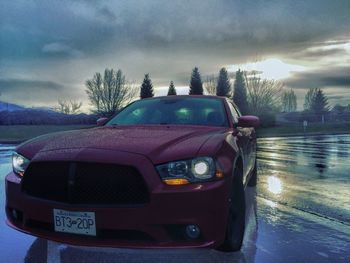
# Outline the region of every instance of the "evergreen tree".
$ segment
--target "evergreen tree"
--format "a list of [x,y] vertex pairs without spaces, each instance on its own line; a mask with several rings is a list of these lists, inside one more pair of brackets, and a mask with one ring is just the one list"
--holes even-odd
[[292,112],[296,111],[297,105],[297,99],[295,94],[293,90],[294,89],[290,89],[290,91],[287,91],[283,92],[281,99],[282,104],[282,108],[283,112]]
[[203,87],[199,70],[197,67],[195,67],[192,72],[191,78],[190,85],[189,95],[203,95]]
[[177,95],[175,87],[173,81],[171,81],[170,84],[168,91],[168,95],[167,93],[168,97],[170,95]]
[[327,98],[321,89],[317,88],[316,91],[312,101],[310,109],[316,114],[324,114],[324,113],[329,111],[328,103],[328,99]]
[[234,89],[233,100],[234,102],[238,107],[243,115],[248,113],[249,109],[248,106],[247,93],[245,80],[244,76],[244,72],[239,69],[236,73],[234,84]]
[[140,97],[142,99],[152,97],[154,96],[154,94],[152,82],[149,76],[149,74],[145,74],[145,76],[143,82],[141,86]]
[[221,96],[230,97],[231,95],[231,85],[229,79],[228,73],[226,69],[224,68],[222,68],[219,73],[219,76],[216,89],[216,94],[217,96]]

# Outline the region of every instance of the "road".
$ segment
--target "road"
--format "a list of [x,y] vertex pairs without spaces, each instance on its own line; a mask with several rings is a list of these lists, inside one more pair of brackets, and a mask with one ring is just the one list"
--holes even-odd
[[[246,188],[247,214],[247,226],[242,251],[237,253],[223,253],[212,250],[141,250],[73,247],[48,241],[23,234],[13,230],[5,225],[4,209],[0,209],[0,262],[140,262],[270,262],[319,262],[350,262],[350,139],[350,135],[278,138],[260,139],[258,144],[259,150],[258,155],[259,179],[257,188]],[[4,208],[4,177],[11,168],[10,161],[11,152],[15,146],[5,145],[0,145],[0,206]]]

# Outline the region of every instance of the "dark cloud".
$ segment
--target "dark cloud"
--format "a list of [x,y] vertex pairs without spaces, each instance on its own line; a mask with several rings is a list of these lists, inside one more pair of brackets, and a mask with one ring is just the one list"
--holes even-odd
[[53,42],[55,43],[49,43],[44,45],[42,49],[42,52],[49,55],[56,56],[65,57],[63,56],[74,57],[79,57],[83,56],[83,52],[80,51],[73,48],[66,44],[57,42]]
[[45,106],[57,104],[57,100],[63,96],[67,92],[67,88],[60,84],[51,81],[16,79],[0,79],[0,86],[1,100],[6,101],[17,103],[24,105],[47,105]]
[[348,73],[349,75],[345,76],[325,76],[321,78],[321,82],[323,82],[325,86],[332,86],[349,87],[350,90],[350,69],[349,68]]
[[287,86],[295,88],[301,88],[303,89],[308,88],[312,88],[319,87],[317,88],[332,87],[349,87],[350,90],[350,67],[333,67],[329,66],[321,69],[310,71],[312,70],[302,72],[294,73],[292,77],[283,81]]
[[344,96],[342,95],[328,95],[328,99],[335,100],[340,100],[344,98]]
[[[235,1],[223,0],[219,1],[199,0],[195,1],[129,0],[112,2],[106,1],[35,1],[20,5],[17,1],[7,2],[1,14],[4,33],[0,36],[6,40],[3,44],[3,48],[7,47],[17,39],[23,38],[27,41],[16,43],[16,50],[22,49],[26,55],[37,55],[36,50],[40,50],[45,44],[66,41],[74,48],[83,52],[99,53],[107,47],[116,50],[123,50],[135,46],[142,48],[149,49],[168,46],[168,50],[190,48],[192,52],[214,49],[218,56],[224,57],[236,49],[232,47],[248,47],[260,53],[268,51],[270,46],[278,46],[283,50],[289,50],[291,44],[297,44],[303,47],[308,43],[347,33],[350,22],[349,12],[350,8],[348,1],[279,1],[275,0],[265,1]],[[15,50],[4,52],[4,55],[14,55]],[[5,30],[13,32],[9,36]]]
[[105,6],[98,10],[97,14],[101,16],[103,18],[107,20],[105,21],[115,21],[117,18],[115,14],[107,7]]
[[25,92],[32,91],[32,89],[49,90],[54,90],[58,91],[63,89],[63,87],[61,84],[50,81],[36,80],[13,79],[12,79],[0,79],[0,90],[5,93],[6,92],[16,91],[18,90],[21,92]]
[[348,37],[347,35],[345,39],[344,38],[343,40],[341,36],[337,39],[335,39],[329,40],[325,42],[323,41],[319,42],[315,42],[313,43],[313,47],[320,47],[324,48],[325,47],[341,45],[346,44],[349,42]]
[[[203,76],[215,73],[223,66],[242,64],[252,61],[258,57],[265,58],[274,57],[316,62],[326,57],[348,56],[340,45],[348,43],[350,38],[350,2],[346,0],[342,1],[316,0],[305,1],[285,0],[189,0],[185,1],[143,0],[98,1],[68,0],[54,1],[36,0],[15,0],[2,3],[0,10],[1,21],[0,26],[0,75],[15,79],[17,72],[23,72],[23,76],[42,76],[66,87],[74,84],[82,95],[85,80],[92,77],[94,72],[103,71],[105,67],[121,68],[129,79],[141,82],[144,73],[150,72],[155,86],[168,86],[170,80],[174,80],[177,86],[187,86],[193,66],[198,66]],[[342,86],[348,85],[347,74],[334,75],[330,72],[316,71],[296,73],[293,77],[287,80],[288,85],[298,88],[329,85]],[[32,82],[21,83],[23,89],[39,90]],[[77,94],[77,89],[61,89],[69,95]]]
[[297,58],[309,60],[315,60],[315,59],[327,57],[332,56],[345,56],[347,55],[347,51],[345,49],[341,48],[333,48],[331,49],[326,49],[312,50],[308,50],[297,53],[296,56]]

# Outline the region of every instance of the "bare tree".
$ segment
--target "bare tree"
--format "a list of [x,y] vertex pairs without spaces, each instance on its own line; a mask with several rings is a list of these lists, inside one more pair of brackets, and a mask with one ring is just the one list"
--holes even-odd
[[218,78],[214,75],[211,75],[206,77],[204,83],[203,81],[203,85],[207,95],[216,95],[216,87],[218,82]]
[[274,111],[278,109],[280,100],[281,92],[284,84],[282,82],[274,80],[260,79],[262,78],[258,76],[257,72],[254,71],[249,74],[245,71],[245,81],[248,94],[248,99],[250,111],[252,114],[256,114],[258,115],[264,112],[269,111]]
[[304,103],[304,110],[307,111],[311,110],[311,107],[314,99],[317,93],[317,88],[310,88],[307,92],[305,96]]
[[66,101],[59,99],[58,102],[58,106],[54,109],[58,112],[62,113],[69,114],[69,106]]
[[116,72],[112,69],[105,69],[104,76],[99,73],[95,73],[92,79],[86,81],[86,91],[88,95],[90,101],[94,108],[93,112],[106,116],[110,116],[119,110],[124,106],[130,103],[136,96],[138,90],[135,85],[127,81],[121,70],[116,71]]
[[87,80],[85,84],[87,88],[86,92],[88,93],[89,99],[91,103],[95,108],[94,111],[97,112],[101,112],[102,108],[103,108],[102,104],[103,92],[103,81],[102,77],[100,73],[95,73],[95,74],[91,80]]
[[56,107],[56,111],[61,112],[59,113],[70,114],[78,114],[80,111],[81,105],[82,107],[82,102],[78,102],[73,100],[68,101],[60,99],[58,101],[58,107]]
[[70,101],[71,110],[71,114],[78,114],[80,111],[81,105],[82,107],[82,102],[72,101]]
[[288,90],[283,92],[281,97],[282,109],[283,112],[292,112],[296,111],[297,107],[297,98],[295,94],[293,89]]

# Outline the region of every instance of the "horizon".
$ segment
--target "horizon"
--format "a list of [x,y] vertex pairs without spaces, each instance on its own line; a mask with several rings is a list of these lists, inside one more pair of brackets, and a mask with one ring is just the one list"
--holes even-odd
[[254,70],[261,72],[261,77],[282,81],[287,89],[293,88],[297,96],[298,110],[302,109],[305,94],[309,88],[321,88],[329,99],[330,105],[348,105],[350,101],[350,34],[347,30],[350,26],[350,4],[346,1],[308,1],[307,3],[291,1],[230,1],[224,0],[214,1],[163,2],[159,0],[145,1],[54,1],[49,4],[44,1],[19,1],[5,2],[0,12],[1,17],[0,34],[0,100],[32,107],[54,107],[59,99],[83,101],[83,111],[88,111],[89,107],[88,97],[85,92],[85,81],[93,77],[94,72],[103,72],[105,68],[121,69],[128,79],[140,86],[145,73],[150,73],[156,96],[164,95],[167,91],[170,81],[173,80],[178,94],[187,94],[192,67],[198,66],[203,80],[207,75],[218,74],[221,67],[226,67],[230,74],[234,73],[238,68],[249,71]]

